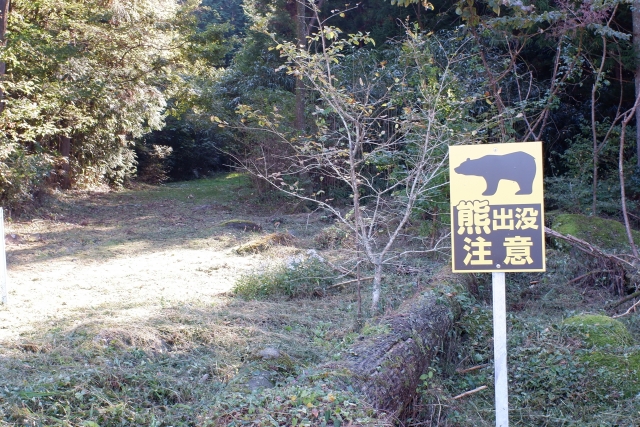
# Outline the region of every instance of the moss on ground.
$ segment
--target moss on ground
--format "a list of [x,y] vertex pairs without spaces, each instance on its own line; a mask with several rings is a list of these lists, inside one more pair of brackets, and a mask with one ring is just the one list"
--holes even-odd
[[[625,228],[623,224],[617,221],[607,219],[576,214],[561,214],[554,217],[552,228],[560,233],[570,235],[586,241],[608,251],[627,252],[630,248]],[[640,232],[632,231],[634,241],[640,242]]]
[[592,314],[582,314],[565,319],[562,323],[566,332],[581,340],[590,348],[586,350],[577,352],[577,359],[589,367],[591,372],[599,379],[600,393],[608,394],[617,393],[626,398],[632,397],[640,392],[640,351],[636,348],[628,348],[634,344],[633,338],[623,323],[607,316]]
[[589,352],[580,356],[580,360],[584,362],[595,371],[598,376],[603,380],[604,385],[610,386],[604,390],[615,388],[623,397],[628,398],[634,397],[640,393],[640,351],[636,350],[628,353],[618,354],[598,350]]
[[624,325],[619,321],[603,315],[587,314],[582,314],[565,319],[563,323],[570,335],[574,334],[583,341],[590,347],[621,347],[628,346],[633,344],[633,338]]

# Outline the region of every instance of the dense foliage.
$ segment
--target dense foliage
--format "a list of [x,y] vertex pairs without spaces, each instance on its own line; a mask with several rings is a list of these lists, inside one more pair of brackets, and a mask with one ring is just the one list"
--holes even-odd
[[[633,78],[637,75],[632,40],[633,10],[627,1],[555,1],[551,2],[465,1],[372,0],[347,7],[334,0],[317,1],[319,16],[314,19],[310,3],[301,9],[294,2],[281,0],[188,1],[154,0],[139,2],[72,1],[29,3],[17,0],[12,3],[2,56],[7,68],[1,85],[5,104],[0,120],[2,142],[0,188],[4,205],[16,209],[28,206],[43,189],[58,186],[65,188],[100,183],[122,185],[135,176],[150,182],[196,178],[232,165],[230,154],[243,158],[270,136],[234,126],[239,120],[235,110],[242,104],[261,111],[277,106],[282,128],[294,133],[317,131],[318,107],[323,95],[281,67],[284,63],[273,43],[294,42],[316,50],[320,47],[311,37],[326,20],[345,34],[367,34],[376,45],[359,42],[338,59],[336,76],[345,87],[351,86],[356,75],[369,72],[353,67],[364,53],[379,59],[381,79],[400,79],[407,86],[402,99],[393,101],[410,110],[421,106],[413,94],[422,82],[405,75],[403,67],[393,66],[402,53],[393,47],[411,32],[426,34],[446,51],[463,42],[470,59],[456,73],[458,96],[465,95],[466,105],[462,110],[473,137],[466,142],[541,140],[545,141],[549,207],[617,216],[621,214],[618,156],[621,132],[627,139],[623,152],[625,187],[633,211],[638,177],[633,130],[634,120],[623,123],[623,115],[634,103]],[[316,177],[316,190],[331,191],[339,196],[343,191],[329,180],[320,184]],[[225,129],[218,128],[212,116],[234,125]]]
[[103,182],[120,186],[135,174],[137,162],[133,142],[150,131],[164,128],[166,114],[194,96],[192,80],[203,76],[201,70],[224,57],[225,51],[221,41],[225,29],[212,24],[199,29],[195,13],[199,7],[192,2],[183,3],[167,0],[132,2],[73,1],[32,3],[16,0],[9,15],[5,49],[1,52],[7,71],[3,81],[5,108],[0,120],[3,151],[2,201],[11,207],[19,207],[45,185],[73,186]]

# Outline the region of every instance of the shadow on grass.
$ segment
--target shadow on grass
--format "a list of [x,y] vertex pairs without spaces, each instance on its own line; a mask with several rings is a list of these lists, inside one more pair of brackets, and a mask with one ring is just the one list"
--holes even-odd
[[[251,234],[221,226],[222,221],[239,218],[261,221],[270,206],[256,206],[249,178],[236,172],[206,179],[114,193],[98,193],[80,196],[64,196],[58,199],[48,214],[58,219],[53,220],[35,219],[29,222],[16,222],[8,226],[7,248],[10,266],[70,256],[100,260],[122,255],[122,251],[133,254],[180,246],[205,247],[212,246],[224,249],[234,245],[235,239],[245,237]],[[233,241],[225,242],[224,235]]]

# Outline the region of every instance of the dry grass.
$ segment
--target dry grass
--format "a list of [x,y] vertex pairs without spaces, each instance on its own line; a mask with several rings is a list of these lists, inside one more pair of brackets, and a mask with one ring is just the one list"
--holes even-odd
[[234,249],[234,252],[240,255],[261,253],[276,245],[289,246],[295,241],[295,237],[291,234],[287,232],[283,233],[277,232],[265,235],[251,241],[243,244]]
[[[357,397],[333,390],[321,378],[300,392],[300,384],[287,385],[306,368],[322,360],[338,358],[356,335],[351,331],[355,308],[353,294],[325,298],[270,301],[243,301],[227,296],[239,275],[260,270],[313,246],[313,237],[320,228],[308,214],[284,215],[253,205],[253,196],[244,176],[231,174],[208,180],[115,193],[103,192],[60,194],[52,207],[38,217],[8,223],[9,306],[0,306],[0,425],[120,426],[125,425],[224,425],[251,415],[256,399],[261,398],[262,415],[252,415],[258,426],[274,411],[286,412],[291,421],[309,408],[288,400],[287,393],[306,393],[323,412],[313,419],[319,421],[368,415],[351,407]],[[226,228],[220,224],[234,217],[262,225],[261,233]],[[257,372],[279,388],[253,395],[248,384]],[[280,350],[282,357],[267,362],[257,355],[266,346]],[[262,250],[237,253],[237,248],[246,247],[266,241]],[[363,421],[362,425],[381,425],[385,422]]]
[[[344,315],[348,302],[341,298],[287,302],[247,302],[219,296],[213,303],[176,305],[160,309],[153,317],[115,320],[106,315],[90,319],[70,318],[52,327],[35,331],[2,348],[0,370],[4,388],[0,390],[0,414],[7,424],[40,422],[49,425],[78,425],[86,419],[103,426],[118,425],[152,425],[153,420],[169,425],[220,425],[217,416],[220,405],[226,406],[250,396],[249,380],[260,371],[274,384],[284,384],[301,373],[302,369],[321,360],[337,357],[353,339],[350,319]],[[278,349],[286,358],[267,361],[257,355],[266,347]]]
[[[38,218],[7,223],[7,239],[10,305],[0,308],[0,340],[16,339],[23,333],[77,314],[93,315],[103,307],[112,306],[110,315],[124,318],[151,315],[163,306],[194,301],[207,301],[229,290],[239,275],[271,264],[273,259],[288,256],[300,250],[288,239],[274,239],[270,237],[288,235],[282,228],[278,230],[268,221],[270,213],[252,205],[252,195],[243,176],[226,175],[212,180],[194,181],[187,184],[118,193],[85,193],[60,195],[54,206]],[[232,250],[256,238],[260,239],[266,235],[270,242],[278,242],[278,247],[241,257]],[[297,244],[304,248],[307,243],[304,237],[314,233],[307,226],[307,215],[286,216],[286,228],[295,232],[300,238]],[[241,218],[264,225],[265,233],[248,233],[219,226],[223,221],[232,218]],[[228,199],[238,202],[231,206]]]

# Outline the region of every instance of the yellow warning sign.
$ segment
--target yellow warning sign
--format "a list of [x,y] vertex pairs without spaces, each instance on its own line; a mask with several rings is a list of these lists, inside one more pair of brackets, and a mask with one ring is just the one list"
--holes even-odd
[[522,272],[545,271],[544,222],[542,169],[542,142],[537,142],[452,146],[449,150],[453,272]]

